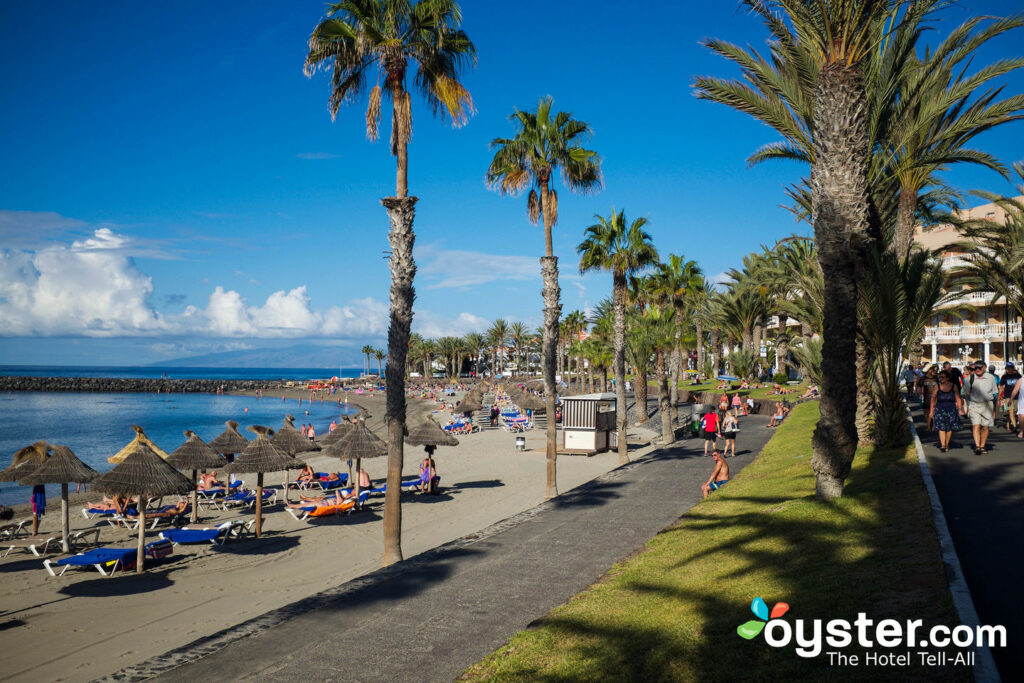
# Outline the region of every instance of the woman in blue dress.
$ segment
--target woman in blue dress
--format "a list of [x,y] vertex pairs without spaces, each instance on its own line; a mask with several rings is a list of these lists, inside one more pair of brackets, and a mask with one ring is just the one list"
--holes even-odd
[[929,423],[934,425],[939,434],[939,447],[942,452],[947,452],[952,433],[960,429],[960,416],[963,410],[960,396],[951,380],[950,372],[943,371],[938,374],[938,382],[933,391],[930,403]]

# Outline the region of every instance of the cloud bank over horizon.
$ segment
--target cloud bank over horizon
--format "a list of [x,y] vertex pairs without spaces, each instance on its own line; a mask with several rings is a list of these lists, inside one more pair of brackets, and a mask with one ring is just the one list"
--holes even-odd
[[[137,266],[134,256],[175,258],[173,254],[154,255],[150,248],[105,226],[67,244],[46,247],[0,250],[0,336],[13,338],[24,337],[80,336],[89,338],[187,336],[230,339],[377,338],[387,335],[388,304],[368,296],[317,310],[304,284],[274,292],[259,304],[250,303],[241,291],[215,284],[204,306],[189,305],[179,312],[159,312],[151,302],[156,293],[152,278]],[[428,311],[415,311],[414,330],[428,337],[463,334],[484,329],[489,321],[465,311],[442,316]],[[63,229],[68,226],[55,214],[47,220]],[[163,295],[165,302],[184,303],[170,295]]]

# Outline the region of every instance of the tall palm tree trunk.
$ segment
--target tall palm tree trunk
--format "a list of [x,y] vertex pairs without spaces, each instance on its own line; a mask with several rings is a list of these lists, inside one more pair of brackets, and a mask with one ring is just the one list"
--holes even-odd
[[[401,487],[406,409],[404,368],[410,335],[415,294],[413,284],[416,268],[413,256],[415,236],[412,230],[416,197],[401,196],[381,199],[387,211],[391,224],[389,235],[391,254],[389,262],[392,277],[390,291],[390,317],[388,335],[388,359],[386,367],[386,412],[388,453],[387,480],[383,525],[384,552],[382,565],[386,566],[402,560],[401,539]],[[405,155],[399,155],[399,179],[404,177],[401,160]],[[404,186],[400,183],[398,192],[404,192]],[[406,146],[400,143],[399,150]]]
[[679,380],[681,372],[682,360],[682,351],[677,347],[672,350],[670,368],[668,377],[669,389],[669,407],[670,419],[673,424],[676,421],[678,416],[678,396]]
[[857,379],[855,363],[857,342],[858,277],[864,270],[861,265],[868,236],[868,208],[867,175],[868,167],[867,102],[863,81],[858,67],[830,64],[822,68],[815,86],[813,123],[815,156],[810,179],[815,242],[824,279],[822,374],[820,418],[812,439],[813,450],[812,465],[816,475],[816,493],[819,498],[830,499],[841,496],[845,479],[849,474],[857,443],[856,420]]
[[553,254],[552,231],[553,215],[549,209],[548,180],[543,178],[541,189],[541,212],[544,220],[545,238],[545,255],[541,260],[541,269],[543,281],[544,321],[544,329],[542,348],[546,411],[546,463],[547,477],[545,498],[557,497],[556,438],[555,404],[557,392],[555,378],[557,348],[559,343],[559,322],[561,310],[558,277],[558,260]]
[[[776,339],[776,373],[788,374],[788,362],[787,358],[789,353],[789,334],[785,331],[785,327],[780,327],[780,331]],[[780,314],[779,320],[781,326],[785,318]]]
[[871,443],[871,431],[872,417],[874,413],[874,402],[872,368],[875,364],[875,357],[866,340],[858,337],[856,345],[856,417],[855,421],[858,441],[859,445],[867,445]]
[[645,373],[637,370],[635,374],[634,391],[637,410],[637,422],[642,424],[648,421],[647,407],[648,395],[648,379]]
[[702,370],[705,358],[703,318],[698,314],[695,318],[696,333],[697,339],[697,369]]
[[613,276],[613,342],[614,346],[613,365],[617,409],[616,414],[619,462],[621,464],[628,463],[628,450],[626,441],[627,431],[627,413],[625,393],[625,311],[626,275],[615,272]]
[[893,246],[898,259],[905,259],[909,252],[912,244],[918,199],[917,191],[913,188],[902,184],[899,193]]
[[657,350],[656,365],[656,375],[659,393],[659,413],[661,417],[662,437],[661,441],[663,445],[669,445],[675,441],[673,424],[674,424],[669,407],[669,395],[667,383],[665,353],[663,349]]

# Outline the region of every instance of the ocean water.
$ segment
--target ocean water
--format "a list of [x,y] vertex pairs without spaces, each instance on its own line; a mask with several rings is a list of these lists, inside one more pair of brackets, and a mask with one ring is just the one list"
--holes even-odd
[[235,368],[128,366],[60,366],[0,365],[0,376],[67,377],[144,378],[195,379],[254,380],[275,380],[284,379],[293,380],[328,379],[334,376],[354,378],[362,374],[361,369],[323,368]]
[[[239,431],[248,438],[256,438],[245,427],[260,424],[276,429],[281,426],[286,412],[294,416],[297,428],[304,423],[313,424],[317,434],[326,434],[330,421],[350,412],[344,403],[339,407],[337,400],[310,403],[303,399],[301,407],[296,399],[288,400],[208,394],[80,393],[47,392],[0,392],[0,469],[8,466],[17,450],[38,440],[69,447],[80,459],[101,473],[113,467],[106,460],[134,438],[133,425],[138,424],[160,448],[170,453],[185,441],[184,430],[191,429],[207,442],[221,433],[227,420],[239,421]],[[29,501],[30,488],[4,482],[0,484],[0,504],[15,504]],[[59,486],[48,486],[47,498],[59,497]],[[83,376],[72,372],[67,376]]]

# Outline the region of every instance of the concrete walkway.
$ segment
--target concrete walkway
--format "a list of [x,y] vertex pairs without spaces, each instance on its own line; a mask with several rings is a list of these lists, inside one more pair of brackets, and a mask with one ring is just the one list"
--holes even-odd
[[920,404],[911,406],[917,428],[965,577],[982,624],[1006,626],[1008,638],[1007,648],[992,648],[992,652],[1003,681],[1021,680],[1024,675],[1024,591],[1019,580],[1024,561],[1024,442],[1003,427],[1004,417],[1000,414],[988,442],[989,454],[980,456],[974,454],[970,421],[962,419],[963,429],[953,435],[952,446],[946,454],[938,450],[938,433],[925,430]]
[[[711,473],[712,459],[700,457],[704,442],[689,438],[664,451],[657,449],[636,461],[495,526],[253,620],[111,676],[111,680],[141,680],[156,676],[165,681],[253,680],[450,681],[528,625],[594,582],[619,560],[633,552],[700,501],[700,486]],[[751,461],[771,436],[765,416],[743,418],[737,457],[728,461],[734,474]],[[339,548],[339,561],[344,562],[344,550]]]

